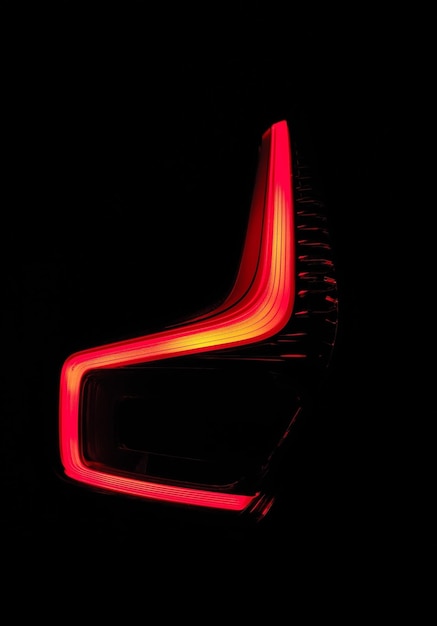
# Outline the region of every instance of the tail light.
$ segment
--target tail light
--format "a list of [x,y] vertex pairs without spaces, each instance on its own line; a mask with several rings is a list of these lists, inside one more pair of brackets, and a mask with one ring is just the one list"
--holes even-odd
[[273,124],[263,135],[246,235],[234,286],[221,304],[204,313],[149,335],[87,349],[71,355],[63,365],[60,381],[59,436],[60,457],[65,476],[73,481],[101,491],[181,505],[264,516],[275,498],[269,490],[269,475],[304,406],[307,390],[329,364],[335,343],[337,324],[337,287],[323,205],[312,197],[310,184],[291,144],[286,120]]

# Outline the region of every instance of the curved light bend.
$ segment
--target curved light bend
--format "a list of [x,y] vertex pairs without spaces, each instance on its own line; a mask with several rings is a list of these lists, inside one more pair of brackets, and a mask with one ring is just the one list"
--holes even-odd
[[240,266],[234,286],[225,301],[209,314],[195,318],[181,325],[150,335],[85,350],[71,355],[63,365],[60,381],[60,399],[59,438],[61,459],[66,475],[75,480],[99,488],[147,498],[207,507],[243,511],[257,495],[241,495],[172,486],[117,476],[90,468],[83,462],[80,450],[79,423],[79,407],[81,384],[85,375],[95,369],[120,367],[255,343],[270,337],[282,330],[291,317],[295,295],[295,261],[294,216],[289,132],[286,121],[280,121],[269,128],[263,135],[247,231]]

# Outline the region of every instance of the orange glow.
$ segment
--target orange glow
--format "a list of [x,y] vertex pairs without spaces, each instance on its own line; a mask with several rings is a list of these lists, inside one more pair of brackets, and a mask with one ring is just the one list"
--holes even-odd
[[63,365],[60,383],[60,454],[66,475],[75,480],[99,488],[152,499],[240,511],[248,507],[258,494],[243,495],[174,486],[113,475],[90,468],[83,462],[80,446],[79,402],[82,382],[88,372],[95,369],[119,367],[250,344],[272,337],[285,327],[292,314],[295,295],[295,262],[294,221],[290,143],[287,122],[281,121],[271,126],[263,136],[257,173],[247,231],[240,267],[235,284],[226,300],[212,312],[158,333],[89,349],[70,356]]

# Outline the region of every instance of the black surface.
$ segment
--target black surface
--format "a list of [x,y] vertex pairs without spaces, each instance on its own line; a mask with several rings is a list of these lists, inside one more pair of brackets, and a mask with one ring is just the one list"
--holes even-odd
[[[9,131],[13,134],[5,172],[12,188],[3,219],[3,383],[2,487],[4,534],[26,562],[48,557],[59,567],[59,552],[73,554],[83,563],[92,554],[137,555],[140,562],[157,549],[173,575],[183,561],[208,569],[211,563],[232,569],[231,563],[257,564],[264,572],[272,560],[335,552],[346,563],[352,555],[368,556],[368,550],[395,550],[402,541],[414,549],[435,548],[431,512],[414,483],[413,459],[404,449],[406,416],[412,410],[411,389],[405,389],[395,320],[399,311],[399,283],[405,261],[398,222],[396,180],[403,143],[394,106],[399,93],[398,71],[386,57],[369,57],[361,46],[335,47],[331,38],[294,38],[296,27],[285,28],[278,48],[264,39],[261,18],[246,45],[227,48],[226,32],[212,41],[173,43],[163,28],[160,43],[150,44],[150,23],[144,38],[112,23],[111,30],[62,27],[21,50],[17,71],[11,75]],[[230,286],[241,243],[241,228],[229,229],[230,222],[242,226],[247,215],[260,137],[270,124],[286,118],[326,203],[336,259],[340,304],[340,326],[335,362],[317,417],[307,427],[296,476],[297,490],[261,529],[241,529],[184,517],[165,511],[163,516],[131,502],[67,489],[53,472],[51,457],[56,441],[57,397],[60,364],[71,352],[137,332],[151,330],[222,297]],[[409,533],[404,514],[415,508],[423,534]]]

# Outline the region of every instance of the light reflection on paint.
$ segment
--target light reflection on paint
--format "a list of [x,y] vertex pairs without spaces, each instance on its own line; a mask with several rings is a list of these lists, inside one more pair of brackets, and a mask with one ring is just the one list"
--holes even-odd
[[[65,362],[61,373],[60,388],[60,445],[61,459],[66,475],[75,480],[99,488],[153,499],[232,510],[244,510],[258,494],[242,495],[173,486],[113,475],[87,467],[81,457],[79,435],[79,399],[83,378],[90,370],[125,366],[255,343],[273,336],[285,327],[292,314],[295,294],[294,224],[289,136],[287,123],[283,120],[273,125],[263,136],[247,232],[239,272],[234,286],[226,300],[212,312],[195,318],[184,324],[150,335],[86,350],[72,355]],[[290,354],[290,358],[303,356]]]

